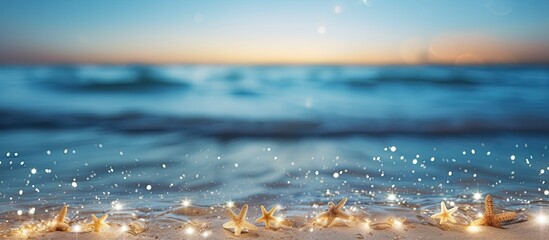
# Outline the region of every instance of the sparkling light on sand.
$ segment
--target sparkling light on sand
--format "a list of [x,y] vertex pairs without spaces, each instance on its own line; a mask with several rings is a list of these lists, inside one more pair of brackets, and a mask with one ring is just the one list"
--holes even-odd
[[205,231],[201,233],[202,237],[206,238],[210,236],[212,232],[208,230]]
[[540,214],[536,216],[535,219],[538,224],[543,225],[547,224],[548,220],[547,222],[547,217],[545,215],[541,214]]
[[71,232],[80,232],[82,231],[82,227],[78,224],[74,225],[71,227]]
[[189,235],[193,235],[195,233],[195,229],[192,227],[190,226],[185,229],[185,234]]
[[402,221],[398,219],[393,219],[392,222],[393,227],[397,229],[401,229],[403,225]]
[[471,233],[476,233],[480,232],[480,227],[476,226],[468,226],[467,229],[468,232]]
[[21,229],[23,230],[19,231],[20,236],[24,238],[26,238],[28,234],[28,231],[25,229]]
[[367,221],[362,224],[363,228],[367,231],[371,230],[370,226],[370,222],[368,221]]

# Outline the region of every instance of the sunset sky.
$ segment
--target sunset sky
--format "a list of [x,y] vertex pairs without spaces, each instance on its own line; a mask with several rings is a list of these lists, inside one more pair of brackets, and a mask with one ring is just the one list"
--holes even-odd
[[277,0],[267,1],[237,0],[225,1],[127,0],[105,1],[65,0],[0,1],[0,63],[8,64],[75,63],[107,64],[112,63],[210,63],[249,64],[428,64],[527,63],[549,63],[549,0],[386,0]]

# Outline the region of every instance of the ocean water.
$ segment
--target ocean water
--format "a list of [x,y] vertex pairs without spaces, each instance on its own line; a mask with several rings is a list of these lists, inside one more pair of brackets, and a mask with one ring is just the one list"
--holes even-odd
[[349,203],[364,206],[370,212],[435,211],[442,199],[479,206],[486,194],[493,194],[499,207],[516,210],[547,206],[549,202],[549,66],[461,66],[315,66],[133,65],[129,66],[1,66],[0,74],[0,221],[14,221],[35,212],[42,212],[65,203],[88,210],[106,211],[116,202],[123,203],[125,210],[145,217],[180,205],[182,199],[198,206],[209,206],[233,201],[283,205],[288,215],[311,211],[311,205],[348,197]]

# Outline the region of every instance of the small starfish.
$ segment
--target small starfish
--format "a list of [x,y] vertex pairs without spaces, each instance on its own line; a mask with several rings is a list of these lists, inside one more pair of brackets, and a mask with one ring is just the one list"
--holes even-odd
[[232,210],[228,209],[227,213],[231,219],[231,221],[224,223],[223,226],[225,228],[233,228],[234,230],[234,234],[236,235],[240,235],[242,230],[244,229],[251,230],[257,230],[256,226],[246,221],[246,215],[248,210],[248,206],[249,205],[245,204],[240,212],[237,216]]
[[336,206],[333,202],[328,202],[328,209],[327,211],[322,213],[317,216],[317,219],[324,220],[326,219],[327,221],[325,226],[328,227],[332,225],[334,225],[333,224],[337,218],[348,220],[348,219],[352,218],[352,216],[345,213],[342,209],[346,202],[347,202],[347,198],[343,198]]
[[436,218],[440,219],[439,223],[442,225],[443,224],[448,220],[449,222],[456,223],[456,221],[452,215],[455,212],[459,209],[458,208],[457,206],[449,210],[447,209],[444,201],[442,201],[441,204],[441,212],[439,213],[437,213],[431,216],[431,218]]
[[277,218],[273,216],[274,212],[276,211],[276,207],[271,208],[271,210],[267,212],[264,206],[262,205],[261,204],[262,217],[259,218],[255,221],[258,222],[265,222],[265,228],[268,229],[270,228],[270,222],[272,221],[276,221],[277,219]]
[[92,226],[94,231],[96,232],[100,232],[100,230],[103,226],[108,227],[110,226],[106,223],[106,220],[108,216],[108,214],[106,214],[98,218],[93,214],[91,214],[92,219],[93,221]]
[[60,211],[56,218],[51,222],[50,223],[49,227],[49,231],[68,231],[70,228],[69,224],[67,223],[65,219],[68,211],[68,209],[67,205],[64,205],[64,206]]
[[507,221],[514,219],[517,215],[517,213],[513,212],[507,212],[496,214],[493,213],[493,201],[491,196],[487,195],[485,199],[485,213],[482,218],[480,218],[472,222],[471,225],[486,225],[495,227],[502,228],[501,223]]

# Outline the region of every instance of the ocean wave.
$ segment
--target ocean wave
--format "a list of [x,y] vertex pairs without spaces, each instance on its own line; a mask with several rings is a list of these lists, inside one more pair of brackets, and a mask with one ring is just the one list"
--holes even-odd
[[61,128],[97,128],[128,133],[175,132],[222,138],[255,137],[278,138],[339,136],[359,134],[461,134],[515,132],[548,132],[549,114],[547,109],[549,82],[549,68],[542,66],[525,67],[521,66],[494,67],[408,66],[204,66],[200,65],[148,66],[135,65],[131,66],[76,66],[0,67],[0,114],[0,128],[4,130],[34,128],[48,129]]
[[543,67],[539,68],[517,67],[502,68],[464,67],[434,66],[425,66],[417,67],[403,66],[401,67],[356,68],[345,69],[341,72],[340,77],[342,81],[337,78],[331,78],[331,83],[347,85],[353,87],[368,87],[381,84],[390,84],[413,85],[421,84],[438,86],[443,87],[486,85],[501,85],[545,86],[549,86],[549,69]]
[[139,66],[102,67],[86,66],[67,66],[65,67],[57,67],[53,68],[47,73],[38,78],[38,81],[44,85],[52,88],[59,89],[90,91],[119,91],[152,90],[160,88],[177,87],[188,87],[191,85],[182,79],[173,79],[163,75],[153,67]]
[[492,119],[464,118],[405,119],[395,118],[345,119],[317,118],[306,120],[278,119],[274,120],[223,118],[219,117],[205,117],[158,115],[135,112],[130,112],[107,115],[80,113],[52,113],[33,111],[24,111],[9,109],[0,109],[0,113],[3,117],[0,121],[0,129],[5,130],[30,129],[83,129],[88,128],[101,129],[105,131],[116,131],[128,134],[170,133],[180,133],[204,137],[211,137],[223,139],[241,138],[245,137],[272,138],[340,137],[358,135],[383,135],[404,134],[435,135],[521,133],[549,134],[549,119],[541,118],[509,117],[505,119]]
[[220,66],[198,65],[151,65],[93,66],[67,65],[69,66],[9,67],[0,67],[0,79],[17,77],[23,81],[35,81],[57,89],[101,91],[124,90],[131,91],[170,87],[188,87],[196,85],[202,85],[214,87],[222,86],[228,89],[238,88],[243,86],[267,86],[277,88],[300,87],[306,84],[313,86],[322,86],[322,84],[347,86],[360,88],[383,84],[395,84],[408,85],[427,84],[443,87],[486,85],[494,85],[549,86],[549,67],[545,66],[471,66],[467,67],[445,66]]

